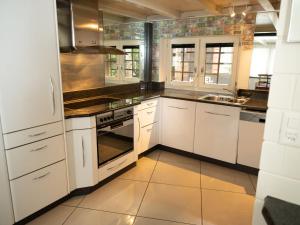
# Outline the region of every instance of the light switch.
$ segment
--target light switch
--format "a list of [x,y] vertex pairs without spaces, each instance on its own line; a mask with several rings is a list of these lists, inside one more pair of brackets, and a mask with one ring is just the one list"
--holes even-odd
[[285,113],[283,119],[280,136],[280,143],[283,144],[295,146],[299,146],[300,148],[300,113]]

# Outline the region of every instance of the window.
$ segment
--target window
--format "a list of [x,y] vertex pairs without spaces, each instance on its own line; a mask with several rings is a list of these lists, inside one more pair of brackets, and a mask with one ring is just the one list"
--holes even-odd
[[171,81],[192,82],[194,81],[195,69],[194,65],[195,61],[195,44],[173,44],[172,47],[172,70]]
[[134,45],[136,46],[123,46],[124,51],[128,54],[126,55],[125,56],[125,78],[139,78],[140,76],[140,49],[139,45]]
[[[116,77],[117,75],[117,57],[116,55],[108,54],[110,55],[106,55],[105,65],[106,69],[106,76],[109,77]],[[116,48],[116,46],[109,46],[112,47]]]
[[233,43],[208,43],[207,45],[206,43],[205,60],[205,69],[204,80],[205,84],[224,85],[228,85],[231,83],[232,75],[233,59],[234,47]]

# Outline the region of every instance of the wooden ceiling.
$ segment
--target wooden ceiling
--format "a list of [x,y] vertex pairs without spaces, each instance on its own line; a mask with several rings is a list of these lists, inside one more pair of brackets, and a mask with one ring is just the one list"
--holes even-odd
[[103,10],[107,14],[118,16],[121,18],[128,18],[138,20],[147,20],[164,19],[168,18],[173,19],[195,16],[222,15],[229,14],[229,11],[233,4],[235,5],[235,10],[240,13],[248,6],[251,12],[264,11],[275,11],[279,9],[280,4],[280,0],[100,0],[100,10]]

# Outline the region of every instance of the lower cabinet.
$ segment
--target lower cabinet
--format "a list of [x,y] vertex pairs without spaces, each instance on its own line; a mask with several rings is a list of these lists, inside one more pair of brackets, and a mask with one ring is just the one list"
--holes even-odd
[[135,149],[136,149],[138,154],[140,154],[149,149],[150,149],[155,146],[159,143],[159,124],[160,123],[156,122],[155,123],[142,127],[139,129],[139,133],[137,136],[137,140],[135,145]]
[[195,136],[194,145],[194,152],[197,154],[208,157],[231,163],[236,163],[237,155],[238,131],[239,122],[240,108],[223,106],[219,105],[211,104],[198,103],[196,111]]
[[12,200],[14,208],[14,213],[16,222],[43,208],[57,200],[67,195],[68,191],[66,167],[66,162],[64,160],[57,163],[39,170],[17,179],[11,181],[10,184],[11,188]]
[[162,128],[161,130],[162,134],[161,136],[163,145],[171,147],[189,152],[193,152],[194,135],[195,113],[196,103],[191,101],[186,101],[173,99],[163,98],[162,101]]
[[92,128],[88,129],[67,131],[67,137],[68,161],[70,190],[86,187],[93,186],[98,183],[98,178],[97,145],[96,128]]

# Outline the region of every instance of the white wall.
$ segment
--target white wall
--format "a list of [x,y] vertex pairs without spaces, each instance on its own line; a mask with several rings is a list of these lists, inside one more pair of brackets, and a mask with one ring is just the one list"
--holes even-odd
[[[300,43],[286,43],[290,12],[290,8],[292,0],[282,0],[281,7],[278,30],[278,39],[276,49],[274,72],[274,76],[272,80],[269,100],[265,133],[261,159],[260,169],[256,197],[256,201],[253,220],[253,225],[266,225],[261,213],[264,199],[268,195],[300,205],[300,111],[300,68],[299,64],[300,54]],[[296,10],[300,12],[300,8]]]
[[240,89],[248,89],[249,85],[249,81],[251,65],[253,49],[244,49],[240,48],[239,55],[239,61],[237,71],[237,88]]
[[7,171],[7,167],[5,153],[3,142],[1,127],[1,122],[0,125],[0,225],[10,225],[14,223],[12,206],[10,189],[9,184]]

